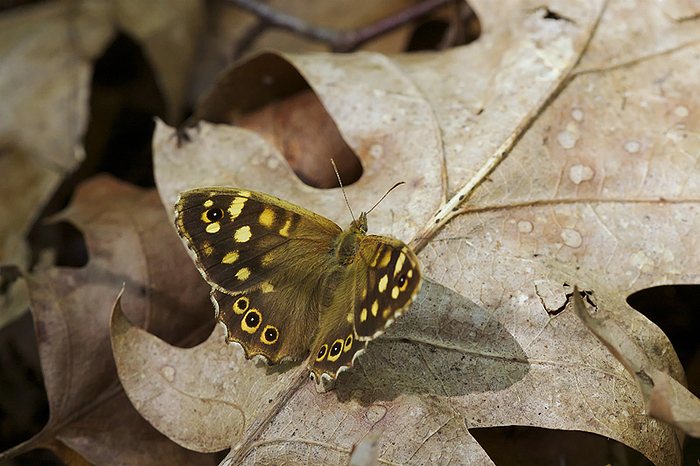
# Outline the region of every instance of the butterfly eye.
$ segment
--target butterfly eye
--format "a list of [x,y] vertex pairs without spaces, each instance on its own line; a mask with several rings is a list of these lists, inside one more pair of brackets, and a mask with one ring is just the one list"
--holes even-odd
[[206,214],[207,219],[212,222],[215,222],[223,218],[223,210],[219,208],[215,208],[213,209],[209,209]]

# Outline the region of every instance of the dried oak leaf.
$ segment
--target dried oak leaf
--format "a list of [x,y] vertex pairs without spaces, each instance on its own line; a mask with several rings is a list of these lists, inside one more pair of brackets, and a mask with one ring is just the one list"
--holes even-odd
[[[126,33],[141,46],[152,68],[165,102],[168,117],[172,122],[181,114],[185,99],[188,71],[192,61],[198,33],[202,25],[203,9],[200,0],[169,0],[165,2],[144,2],[129,0],[120,0],[112,2],[68,1],[47,2],[3,12],[0,18],[0,179],[0,263],[18,265],[23,269],[28,266],[29,254],[24,237],[56,189],[85,159],[83,140],[88,125],[90,91],[94,61],[102,54],[120,31]],[[26,292],[18,292],[12,287],[0,296],[0,326],[27,309]]]
[[168,341],[177,342],[196,336],[195,329],[207,331],[211,327],[208,311],[207,287],[183,250],[154,190],[147,191],[132,187],[107,176],[99,176],[81,186],[77,191],[71,205],[56,217],[71,222],[84,233],[90,258],[84,269],[57,267],[34,273],[26,277],[50,411],[49,421],[41,432],[26,442],[1,454],[0,460],[33,448],[50,448],[63,457],[75,453],[93,464],[165,464],[198,462],[202,464],[216,464],[213,458],[183,449],[158,432],[133,409],[118,381],[109,338],[109,319],[114,300],[122,287],[131,318]]
[[[282,391],[267,409],[259,401],[269,393],[270,373],[245,360],[220,369],[216,381],[259,372],[231,394],[219,389],[213,399],[240,408],[222,444],[233,446],[225,464],[296,461],[319,464],[347,462],[352,447],[372,432],[380,431],[379,460],[405,464],[493,464],[469,429],[511,425],[590,432],[617,440],[639,451],[656,464],[680,464],[683,421],[672,424],[649,417],[637,382],[587,328],[568,306],[571,283],[593,292],[596,301],[657,368],[682,384],[686,376],[665,334],[626,304],[626,295],[659,284],[700,282],[697,230],[700,226],[700,107],[695,84],[700,71],[698,19],[676,21],[663,4],[649,1],[633,10],[605,2],[560,2],[555,12],[515,2],[474,2],[485,32],[470,46],[439,53],[388,57],[371,53],[302,56],[263,54],[228,71],[201,101],[196,114],[210,122],[188,131],[189,142],[177,146],[170,129],[159,123],[154,140],[156,179],[164,206],[170,210],[182,190],[204,186],[236,186],[267,192],[303,206],[344,225],[350,218],[338,190],[316,190],[302,183],[287,166],[283,152],[272,139],[228,124],[277,100],[310,90],[318,97],[341,136],[363,164],[363,177],[346,189],[352,207],[366,210],[396,180],[408,181],[398,201],[393,193],[369,218],[370,232],[409,240],[419,253],[426,282],[413,307],[359,358],[353,370],[340,375],[335,392],[318,395],[311,381],[279,380]],[[156,356],[118,373],[143,400],[168,388]],[[183,413],[172,409],[151,416],[159,429],[177,440],[189,428],[202,432],[219,419],[214,412],[176,424],[195,404],[182,404]],[[663,42],[639,40],[640,30],[664,35]],[[147,332],[131,332],[140,345],[153,345]],[[257,405],[246,401],[262,382]],[[190,387],[181,397],[200,396],[201,388]],[[194,362],[172,368],[179,375]],[[204,439],[193,449],[213,447]],[[207,356],[190,349],[194,361]],[[125,353],[116,359],[137,360]]]

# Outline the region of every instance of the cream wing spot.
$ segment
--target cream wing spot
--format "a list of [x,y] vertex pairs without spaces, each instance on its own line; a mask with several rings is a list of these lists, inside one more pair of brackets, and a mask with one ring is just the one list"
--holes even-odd
[[396,286],[394,286],[392,290],[391,295],[393,299],[397,299],[399,295],[399,291],[400,291],[398,287]]
[[378,289],[380,293],[382,293],[386,290],[388,282],[388,275],[385,274],[379,281],[378,285]]
[[249,278],[250,274],[250,270],[246,267],[245,267],[238,270],[235,275],[236,278],[241,281],[244,281]]
[[406,254],[402,252],[399,255],[399,256],[395,265],[394,274],[394,278],[400,272],[402,268],[406,258]]
[[360,315],[360,322],[365,322],[367,318],[367,309],[365,308],[363,308]]
[[260,285],[261,292],[264,293],[268,293],[274,291],[274,287],[271,283],[267,282],[265,282]]
[[261,260],[261,265],[265,267],[272,263],[274,259],[274,254],[271,252],[269,252],[264,254]]
[[391,260],[391,251],[385,251],[384,255],[378,265],[378,267],[383,269],[387,267]]
[[198,251],[203,255],[208,256],[212,254],[213,253],[213,249],[209,242],[208,241],[204,241],[203,243],[202,241],[201,247]]
[[374,317],[378,316],[377,315],[378,308],[379,308],[377,299],[375,300],[372,305],[371,308],[371,312]]
[[408,278],[412,278],[413,276],[413,271],[414,270],[410,269],[409,270],[407,273]]
[[213,206],[213,200],[209,199],[203,203],[203,205],[205,208],[209,208],[209,207]]
[[238,229],[234,234],[234,240],[241,243],[246,242],[250,239],[252,235],[250,227],[246,225]]
[[224,256],[221,261],[222,263],[231,264],[235,262],[238,259],[239,255],[238,251],[231,251]]
[[230,205],[228,209],[229,214],[232,221],[236,219],[240,214],[248,198],[239,196],[234,198]]
[[206,226],[205,231],[210,234],[212,234],[216,233],[220,230],[220,226],[219,222],[213,222],[215,223],[210,223]]

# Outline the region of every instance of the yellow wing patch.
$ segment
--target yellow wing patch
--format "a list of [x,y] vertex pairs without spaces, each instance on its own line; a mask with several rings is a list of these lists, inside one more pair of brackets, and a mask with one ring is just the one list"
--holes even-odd
[[246,225],[238,229],[234,234],[234,239],[235,241],[240,243],[247,242],[251,237],[252,236],[250,227]]
[[248,198],[239,196],[234,198],[230,205],[228,209],[229,214],[232,221],[236,219],[240,214]]

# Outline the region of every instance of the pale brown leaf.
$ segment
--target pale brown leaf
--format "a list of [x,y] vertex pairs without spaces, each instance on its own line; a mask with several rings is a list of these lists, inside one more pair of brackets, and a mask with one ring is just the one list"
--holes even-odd
[[282,374],[277,370],[270,370],[262,377],[263,367],[245,359],[240,347],[221,345],[225,334],[219,325],[207,341],[196,347],[188,349],[176,348],[133,325],[124,315],[118,298],[112,315],[111,328],[113,349],[121,381],[135,407],[152,425],[182,446],[201,452],[220,451],[236,443],[246,429],[250,429],[258,417],[262,416],[288,385],[299,378],[300,367]]
[[[85,158],[83,140],[88,123],[90,90],[94,61],[104,52],[119,31],[126,32],[143,47],[163,94],[169,120],[174,121],[180,116],[186,99],[187,71],[193,59],[197,35],[202,25],[203,12],[200,0],[169,0],[165,2],[146,2],[130,0],[122,0],[114,2],[62,1],[47,2],[3,12],[0,20],[0,172],[0,263],[15,264],[26,270],[29,265],[29,254],[24,237],[60,183],[73,172]],[[13,286],[0,297],[0,326],[27,309],[26,293]]]
[[56,441],[95,464],[160,464],[195,461],[212,462],[211,458],[201,457],[178,446],[159,433],[139,416],[127,399],[118,381],[109,338],[109,319],[111,308],[120,289],[125,286],[124,300],[133,319],[173,343],[195,335],[196,328],[209,328],[207,288],[183,249],[154,192],[136,189],[107,176],[101,176],[84,185],[77,191],[72,204],[59,218],[72,222],[85,233],[90,259],[85,268],[53,268],[28,275],[27,280],[44,378],[50,409],[50,418],[44,429],[31,440],[3,454],[0,458],[38,447],[53,447]]
[[[475,44],[441,53],[389,57],[370,53],[346,55],[261,55],[228,71],[203,99],[198,114],[218,123],[234,121],[275,101],[311,89],[363,166],[363,176],[346,190],[352,206],[368,207],[396,180],[408,181],[398,201],[393,192],[369,218],[370,232],[395,236],[416,246],[427,280],[412,309],[383,336],[371,343],[352,371],[341,374],[335,392],[317,395],[311,382],[301,386],[279,409],[259,414],[257,427],[233,436],[227,464],[304,460],[312,464],[347,463],[352,446],[371,432],[380,429],[379,459],[399,463],[489,464],[489,458],[469,433],[471,428],[512,425],[590,432],[617,440],[637,450],[657,464],[679,464],[681,437],[671,425],[650,417],[636,381],[567,307],[573,282],[586,289],[657,369],[670,375],[660,386],[665,394],[653,412],[675,412],[668,394],[685,381],[683,370],[665,334],[625,303],[628,294],[653,285],[700,282],[697,232],[700,227],[700,126],[697,87],[699,29],[665,15],[670,3],[648,2],[631,12],[612,2],[561,2],[550,10],[524,2],[475,2],[484,32]],[[180,191],[201,186],[236,186],[266,192],[304,206],[343,225],[349,221],[340,192],[313,190],[293,175],[285,163],[284,147],[246,129],[204,122],[188,132],[190,141],[177,146],[172,130],[159,123],[154,140],[156,179],[164,206],[170,210]],[[664,39],[635,48],[643,23],[664,34]],[[696,419],[668,418],[692,431]]]

